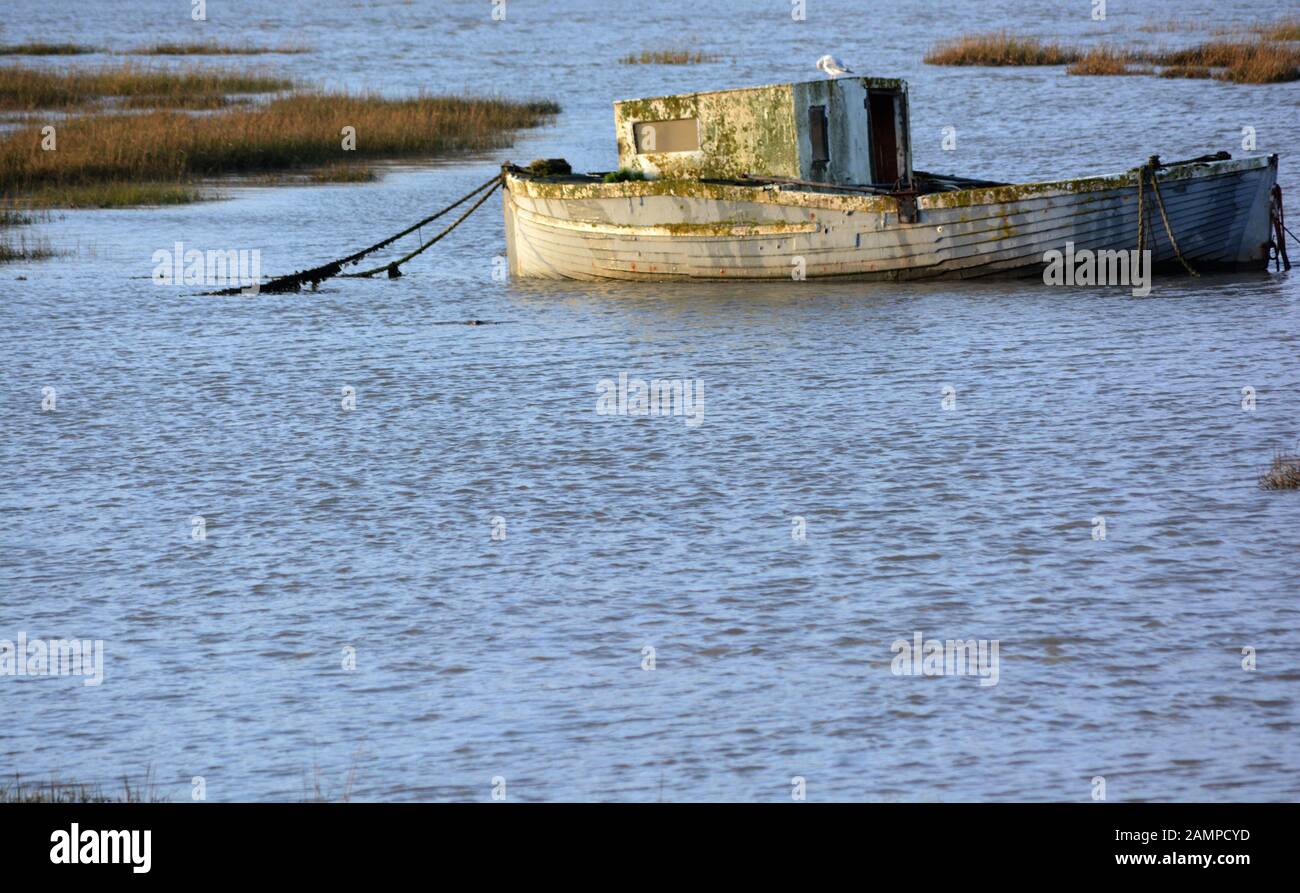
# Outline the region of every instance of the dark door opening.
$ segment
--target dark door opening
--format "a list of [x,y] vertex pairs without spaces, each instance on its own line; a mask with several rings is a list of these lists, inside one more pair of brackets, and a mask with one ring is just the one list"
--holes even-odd
[[829,162],[828,118],[825,105],[815,105],[808,108],[808,123],[812,154],[812,168],[815,178],[824,174]]
[[897,109],[898,93],[870,90],[866,101],[868,114],[872,175],[873,183],[891,186],[900,179],[898,158]]

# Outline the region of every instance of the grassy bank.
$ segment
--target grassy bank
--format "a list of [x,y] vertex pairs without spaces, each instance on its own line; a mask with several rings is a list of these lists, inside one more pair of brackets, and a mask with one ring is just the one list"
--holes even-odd
[[1300,454],[1292,455],[1286,455],[1278,451],[1274,456],[1272,463],[1268,469],[1259,476],[1259,486],[1266,490],[1293,490],[1300,489]]
[[1300,20],[1285,20],[1275,23],[1244,28],[1240,36],[1206,41],[1188,48],[1148,50],[1102,45],[1086,49],[1002,32],[968,35],[936,44],[924,57],[925,63],[939,65],[1016,66],[1067,65],[1068,75],[1153,75],[1183,78],[1210,78],[1239,84],[1262,84],[1300,81]]
[[130,50],[131,55],[174,56],[205,55],[231,55],[236,56],[270,54],[299,54],[311,52],[308,47],[297,45],[270,47],[222,44],[214,42],[196,43],[172,43],[151,44]]
[[1082,54],[1076,49],[1030,37],[1020,37],[1004,31],[961,36],[935,45],[922,59],[926,64],[957,66],[1028,66],[1069,64],[1078,60]]
[[1300,41],[1300,16],[1295,16],[1282,19],[1274,23],[1256,26],[1254,30],[1266,40],[1279,41]]
[[28,260],[43,259],[54,256],[54,252],[47,240],[39,239],[28,239],[24,233],[14,233],[13,228],[29,225],[37,220],[37,215],[0,207],[0,263]]
[[1151,68],[1135,68],[1131,66],[1131,58],[1127,52],[1104,46],[1094,48],[1085,53],[1076,61],[1067,66],[1066,73],[1073,75],[1127,75],[1152,74]]
[[26,782],[19,776],[15,776],[12,782],[0,785],[0,803],[139,803],[162,802],[157,794],[151,773],[146,773],[142,780],[132,782],[131,778],[123,777],[120,789],[115,787],[106,789],[100,784],[66,783],[52,779],[46,782]]
[[718,61],[718,56],[701,52],[678,49],[671,50],[645,51],[638,54],[630,54],[623,57],[619,60],[621,64],[658,65],[680,65],[709,63]]
[[1286,82],[1300,80],[1300,47],[1281,43],[1253,41],[1210,41],[1187,49],[1151,52],[1131,52],[1130,56],[1133,61],[1173,67],[1184,72],[1181,76],[1211,77],[1236,83],[1260,84]]
[[[443,155],[508,147],[516,130],[540,125],[559,108],[552,102],[520,102],[497,98],[446,96],[392,99],[377,96],[321,93],[286,96],[262,105],[198,117],[168,110],[130,116],[101,114],[68,120],[59,126],[57,151],[41,151],[38,127],[22,129],[0,139],[0,192],[32,207],[106,207],[193,199],[196,179],[227,174],[288,171],[369,159]],[[339,167],[330,182],[365,178],[353,168]],[[355,151],[345,151],[341,146],[343,127],[355,128]]]
[[35,42],[11,45],[0,45],[0,56],[9,55],[23,56],[78,55],[115,52],[121,55],[182,56],[195,55],[232,55],[236,56],[270,54],[298,54],[310,52],[310,48],[298,45],[268,47],[249,45],[231,45],[208,41],[196,43],[165,42],[137,47],[127,50],[113,51],[94,46],[69,43],[47,43]]
[[88,107],[107,99],[119,99],[127,107],[180,108],[213,108],[223,106],[230,94],[257,94],[289,89],[294,85],[291,80],[270,75],[218,70],[175,71],[128,64],[81,70],[51,70],[14,66],[0,66],[0,110],[62,110]]
[[100,51],[96,47],[69,43],[51,43],[33,42],[24,44],[0,46],[0,56],[11,55],[43,56],[48,55],[78,55],[95,53]]

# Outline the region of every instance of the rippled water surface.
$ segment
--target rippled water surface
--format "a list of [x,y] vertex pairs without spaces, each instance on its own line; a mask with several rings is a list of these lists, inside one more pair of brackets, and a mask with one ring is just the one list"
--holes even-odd
[[[513,799],[789,799],[792,776],[806,777],[809,800],[1086,800],[1104,775],[1109,799],[1297,800],[1300,494],[1260,492],[1254,479],[1273,451],[1300,440],[1300,291],[1295,274],[1158,278],[1151,296],[1025,283],[592,285],[493,281],[493,259],[505,251],[496,200],[396,280],[333,282],[314,295],[216,299],[151,284],[152,252],[172,246],[259,247],[268,273],[334,258],[400,228],[487,178],[503,160],[564,155],[580,170],[613,167],[612,99],[809,78],[820,53],[911,83],[916,167],[1012,181],[1123,170],[1158,152],[1169,159],[1240,147],[1242,126],[1256,127],[1260,151],[1280,152],[1283,187],[1298,182],[1300,91],[1295,86],[1065,76],[1060,69],[927,68],[919,58],[936,36],[1001,27],[1083,41],[1183,42],[1196,34],[1136,30],[1145,20],[1202,19],[1206,29],[1287,11],[1287,3],[1150,3],[1091,22],[1087,3],[933,2],[870,4],[809,0],[807,22],[790,22],[787,3],[684,3],[510,2],[505,23],[484,3],[217,2],[201,26],[177,2],[9,0],[0,37],[129,46],[163,38],[307,43],[314,53],[239,60],[338,87],[554,96],[565,112],[494,156],[392,167],[377,184],[299,188],[222,185],[223,200],[175,208],[62,213],[35,228],[68,256],[0,268],[0,461],[0,635],[104,639],[105,681],[0,678],[0,771],[104,783],[151,767],[161,796],[188,800],[192,776],[204,776],[209,799],[301,799],[307,786],[364,800],[487,799],[498,775]],[[620,375],[704,381],[704,423],[597,416],[597,382]],[[914,634],[1000,641],[999,681],[893,676],[891,643]],[[717,65],[618,66],[619,55],[678,44],[723,55]],[[957,127],[957,151],[940,150],[942,126]],[[57,412],[41,412],[43,387],[57,389]],[[355,387],[356,411],[340,409],[341,387]],[[207,519],[207,541],[191,540],[194,515]],[[791,538],[794,517],[806,518],[806,543]],[[1255,648],[1257,670],[1242,670],[1242,648]]]

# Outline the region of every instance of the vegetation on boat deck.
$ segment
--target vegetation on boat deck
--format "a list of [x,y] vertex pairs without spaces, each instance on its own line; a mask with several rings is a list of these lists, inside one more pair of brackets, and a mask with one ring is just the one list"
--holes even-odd
[[529,174],[536,176],[564,176],[572,173],[571,165],[564,158],[556,158],[544,159],[540,158],[532,161],[525,169]]
[[1005,30],[964,36],[942,42],[933,47],[923,58],[924,62],[935,65],[978,66],[1028,66],[1069,64],[1078,60],[1081,54],[1079,50],[1031,37],[1016,36]]
[[98,48],[91,46],[69,43],[54,43],[33,42],[24,44],[10,45],[0,45],[0,56],[7,55],[24,55],[33,56],[56,55],[81,55],[99,52]]
[[1022,66],[1066,64],[1071,75],[1158,75],[1169,78],[1211,78],[1233,83],[1262,84],[1300,80],[1300,47],[1294,43],[1300,38],[1300,20],[1289,19],[1270,24],[1251,26],[1232,37],[1202,42],[1190,47],[1154,50],[1100,45],[1085,49],[999,32],[964,36],[938,44],[923,57],[926,63],[940,65]]
[[183,71],[156,69],[128,63],[122,65],[80,70],[55,70],[13,66],[0,66],[0,110],[76,109],[94,105],[108,99],[118,99],[129,108],[215,108],[224,104],[230,94],[258,94],[290,89],[293,85],[292,80],[267,74],[212,69]]
[[621,168],[616,171],[606,173],[603,177],[603,182],[608,183],[626,182],[636,180],[647,180],[646,176],[643,172],[626,168]]
[[638,54],[628,54],[619,60],[621,64],[638,65],[679,65],[712,63],[719,61],[720,57],[714,54],[705,53],[701,51],[692,51],[684,49],[671,49],[655,51],[643,51]]
[[1269,490],[1300,489],[1300,455],[1285,455],[1278,451],[1274,456],[1271,466],[1259,477],[1259,485],[1262,489]]
[[[107,207],[189,201],[199,197],[198,179],[236,173],[286,172],[367,159],[443,155],[508,147],[516,130],[538,126],[559,110],[554,102],[466,96],[424,96],[402,99],[340,93],[304,93],[277,98],[265,104],[198,116],[163,110],[137,115],[97,114],[66,120],[57,126],[58,151],[42,151],[40,126],[25,127],[0,138],[0,192],[29,207]],[[329,182],[365,180],[365,173],[337,169],[321,175]],[[344,127],[355,127],[355,150],[342,148]]]

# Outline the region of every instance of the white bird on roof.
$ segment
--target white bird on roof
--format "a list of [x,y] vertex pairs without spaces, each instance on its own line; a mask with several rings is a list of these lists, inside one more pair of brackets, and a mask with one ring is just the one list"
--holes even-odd
[[833,79],[843,74],[851,74],[854,72],[846,66],[832,55],[828,54],[819,58],[816,64],[816,68],[822,71],[829,77]]

